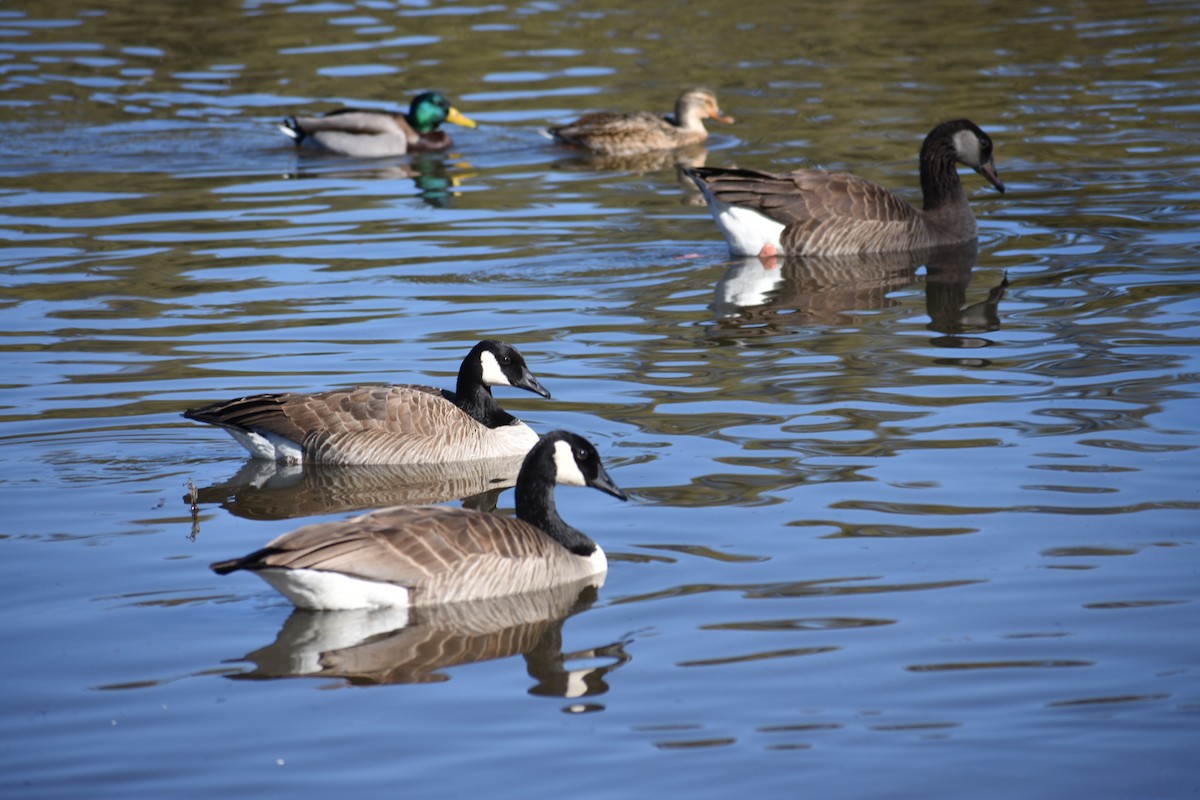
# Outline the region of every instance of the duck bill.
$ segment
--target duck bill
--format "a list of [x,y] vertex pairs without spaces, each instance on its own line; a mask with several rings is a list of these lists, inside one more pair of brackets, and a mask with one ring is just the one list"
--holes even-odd
[[448,111],[446,121],[467,128],[477,128],[477,123],[465,116],[455,108],[451,107]]
[[589,486],[598,489],[623,501],[628,501],[628,495],[618,487],[601,465],[598,475],[589,482]]
[[530,391],[545,398],[551,398],[550,392],[544,388],[538,379],[526,369],[517,381],[512,382],[512,386]]
[[710,118],[722,123],[729,124],[734,124],[735,120],[732,116],[726,115],[722,111],[718,110],[710,116]]
[[1000,178],[993,161],[989,161],[976,170],[986,179],[1001,193],[1005,193],[1005,186]]

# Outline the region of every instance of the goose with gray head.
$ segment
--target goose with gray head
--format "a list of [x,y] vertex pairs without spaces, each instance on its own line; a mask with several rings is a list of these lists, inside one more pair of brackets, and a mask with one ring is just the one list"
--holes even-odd
[[774,256],[843,255],[911,250],[952,244],[976,238],[976,222],[957,170],[958,163],[972,168],[1003,194],[1005,188],[994,165],[992,139],[971,121],[963,119],[940,123],[925,137],[920,156],[920,176],[924,205],[919,209],[879,185],[847,173],[805,169],[781,175],[744,169],[694,168],[684,170],[700,189],[734,256]]
[[454,392],[419,385],[365,386],[309,394],[291,393],[258,394],[184,411],[185,418],[222,427],[256,458],[293,463],[314,462],[345,465],[443,463],[524,455],[539,439],[531,428],[502,409],[492,395],[491,386],[509,386],[525,389],[547,398],[551,395],[530,371],[522,355],[511,344],[486,339],[473,347],[461,364]]
[[594,540],[565,522],[557,512],[554,495],[555,484],[593,487],[623,500],[628,498],[609,477],[595,448],[585,438],[559,429],[544,436],[526,456],[516,483],[516,517],[443,506],[400,507],[385,509],[339,522],[310,525],[284,535],[245,557],[211,564],[212,570],[223,575],[239,570],[255,572],[299,608],[326,610],[372,607],[411,607],[477,600],[540,590],[602,574],[608,569],[605,553]]

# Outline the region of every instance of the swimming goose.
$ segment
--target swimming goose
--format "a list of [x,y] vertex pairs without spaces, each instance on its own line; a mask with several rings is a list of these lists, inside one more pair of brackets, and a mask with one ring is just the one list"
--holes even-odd
[[476,123],[454,108],[445,96],[438,92],[426,92],[414,97],[407,114],[349,108],[344,108],[316,117],[288,117],[279,127],[297,146],[308,145],[333,154],[361,157],[380,157],[400,155],[411,152],[445,150],[453,144],[449,134],[439,129],[440,123],[447,122],[470,128],[476,127]]
[[315,462],[344,465],[438,463],[524,455],[537,441],[536,432],[503,410],[492,396],[490,386],[510,386],[527,390],[548,398],[550,394],[529,370],[523,357],[511,344],[487,339],[476,344],[461,363],[455,393],[420,385],[366,386],[310,394],[288,393],[254,395],[185,411],[183,417],[222,427],[256,458],[294,463]]
[[714,218],[735,256],[810,255],[841,255],[908,250],[945,245],[970,240],[976,237],[976,223],[956,168],[960,163],[976,170],[1003,194],[1005,188],[993,163],[993,143],[989,136],[967,119],[940,123],[925,137],[920,156],[920,178],[925,203],[920,210],[876,184],[847,173],[805,169],[786,174],[775,174],[744,169],[693,168],[684,170],[704,194]]
[[604,155],[630,155],[654,150],[671,149],[702,142],[707,139],[708,133],[703,124],[703,119],[713,119],[726,123],[734,123],[733,118],[725,115],[719,108],[715,94],[708,89],[694,88],[685,91],[677,98],[675,115],[660,116],[649,112],[624,113],[612,112],[599,112],[586,115],[570,124],[549,129],[547,133],[562,143],[581,146]]
[[607,558],[596,542],[561,519],[555,505],[554,484],[594,487],[624,501],[628,497],[609,477],[595,448],[581,436],[557,429],[543,437],[526,456],[516,483],[516,517],[443,506],[393,507],[338,522],[313,524],[287,533],[247,556],[210,565],[221,576],[241,569],[256,573],[300,609],[327,610],[373,607],[411,607],[475,600],[541,590],[606,572]]

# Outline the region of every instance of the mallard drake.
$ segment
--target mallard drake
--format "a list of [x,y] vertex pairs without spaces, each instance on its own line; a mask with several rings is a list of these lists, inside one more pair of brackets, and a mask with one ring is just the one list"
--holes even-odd
[[298,145],[310,145],[320,150],[341,155],[360,157],[380,157],[400,155],[411,152],[444,150],[453,144],[449,134],[439,129],[440,123],[447,122],[470,128],[476,127],[476,123],[454,108],[446,97],[438,92],[425,92],[413,98],[408,113],[401,114],[378,110],[344,108],[316,117],[288,117],[280,126],[280,130]]
[[847,173],[805,169],[782,175],[745,169],[693,168],[683,170],[702,191],[714,218],[735,256],[810,255],[837,255],[910,250],[951,244],[976,238],[976,221],[957,171],[957,163],[973,168],[1002,193],[1006,190],[993,163],[993,140],[969,120],[961,119],[938,124],[925,138],[920,155],[920,179],[925,202],[920,210],[881,186]]
[[578,435],[560,430],[545,435],[527,454],[516,482],[516,517],[443,506],[393,507],[339,522],[311,524],[286,534],[247,556],[211,564],[211,570],[223,575],[242,569],[256,573],[299,608],[323,610],[375,607],[410,607],[476,600],[536,591],[602,574],[607,570],[607,557],[596,541],[564,522],[556,510],[554,484],[594,487],[625,501],[627,496],[608,475],[594,446]]
[[490,386],[509,386],[525,389],[547,398],[551,395],[530,371],[522,355],[511,344],[486,339],[475,345],[461,363],[455,393],[421,385],[364,386],[310,394],[291,393],[254,395],[185,411],[183,417],[223,428],[256,458],[293,463],[315,462],[345,465],[443,463],[525,455],[539,439],[531,428],[502,409],[492,396]]
[[674,115],[659,116],[649,112],[626,113],[612,112],[599,112],[586,115],[570,124],[549,129],[547,133],[562,143],[579,146],[603,155],[630,155],[654,150],[671,149],[706,141],[708,134],[702,120],[711,119],[726,123],[734,123],[733,118],[723,114],[712,91],[700,88],[684,90],[678,98]]

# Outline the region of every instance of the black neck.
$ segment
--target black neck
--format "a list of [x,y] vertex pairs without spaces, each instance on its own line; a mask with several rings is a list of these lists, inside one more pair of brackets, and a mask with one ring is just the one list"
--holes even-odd
[[478,355],[473,352],[460,368],[453,402],[463,411],[482,424],[493,429],[512,424],[518,420],[502,409],[493,397],[490,389],[483,381]]
[[527,457],[518,476],[515,491],[517,517],[537,527],[575,554],[584,557],[590,556],[596,549],[596,543],[590,537],[567,524],[557,512],[554,496],[554,480],[545,476],[554,474],[553,457],[553,448],[545,448]]
[[930,135],[926,140],[922,148],[920,159],[920,177],[924,200],[923,207],[925,211],[932,211],[948,204],[958,204],[967,202],[957,170],[957,161],[953,141],[947,137]]

